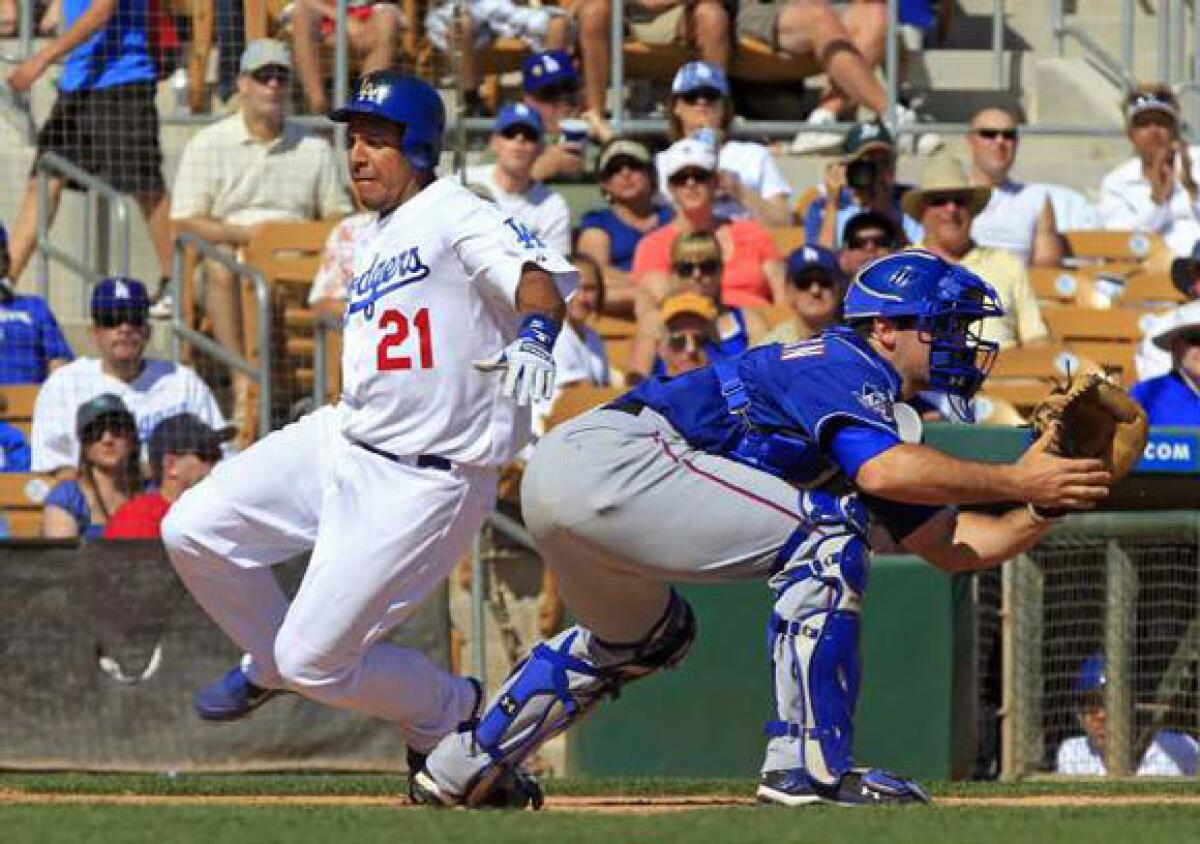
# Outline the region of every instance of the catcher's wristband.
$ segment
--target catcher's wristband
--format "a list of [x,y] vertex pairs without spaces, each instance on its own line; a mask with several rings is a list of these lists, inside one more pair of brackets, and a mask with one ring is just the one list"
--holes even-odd
[[1066,511],[1059,509],[1041,508],[1031,503],[1027,507],[1031,519],[1036,523],[1052,523],[1061,521],[1066,515]]

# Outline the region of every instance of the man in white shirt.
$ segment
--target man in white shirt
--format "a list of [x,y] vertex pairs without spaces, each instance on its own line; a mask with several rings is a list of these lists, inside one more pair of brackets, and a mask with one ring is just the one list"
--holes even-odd
[[144,444],[160,420],[181,413],[193,413],[214,430],[225,428],[225,420],[209,388],[190,368],[170,362],[143,357],[151,331],[148,321],[149,299],[145,286],[136,279],[117,277],[103,279],[94,289],[91,302],[92,327],[91,336],[100,357],[81,357],[55,370],[44,383],[36,398],[32,426],[32,469],[36,472],[53,472],[78,465],[79,445],[76,429],[76,408],[102,392],[117,395],[136,418],[140,439]]
[[532,178],[533,166],[541,151],[545,125],[537,111],[522,103],[505,106],[495,120],[490,145],[496,156],[495,164],[470,167],[467,171],[467,180],[470,185],[482,187],[501,210],[516,216],[526,223],[545,244],[560,254],[569,254],[571,241],[570,210],[564,198]]
[[1013,252],[1029,266],[1059,266],[1065,251],[1065,244],[1059,232],[1054,208],[1045,185],[1018,182],[1010,177],[1019,144],[1017,121],[1012,114],[1002,108],[986,107],[971,118],[967,139],[972,159],[970,177],[973,184],[992,189],[989,202],[973,221],[971,231],[973,239],[982,245]]
[[[271,221],[337,218],[352,211],[350,197],[340,181],[332,145],[323,138],[284,121],[291,88],[291,55],[285,44],[268,38],[250,42],[242,56],[238,86],[242,104],[239,112],[197,133],[184,148],[173,193],[171,216],[179,231],[188,232],[235,250],[248,244],[255,224]],[[206,261],[203,266],[205,277],[205,304],[217,341],[233,353],[245,358],[245,343],[238,288],[231,273],[217,262]],[[234,370],[235,419],[243,425],[249,412],[250,378]]]
[[1169,89],[1155,87],[1133,92],[1126,101],[1127,134],[1137,155],[1112,170],[1102,180],[1099,213],[1104,228],[1112,230],[1133,230],[1160,234],[1176,256],[1189,255],[1200,234],[1200,170],[1197,166],[1200,147],[1189,147],[1180,134],[1181,117],[1177,100]]
[[[1104,757],[1108,742],[1107,719],[1103,698],[1107,682],[1104,655],[1097,653],[1083,661],[1076,682],[1076,691],[1081,697],[1080,722],[1086,734],[1065,739],[1057,750],[1055,772],[1059,774],[1105,776],[1107,772]],[[1154,734],[1150,743],[1142,755],[1135,772],[1139,776],[1196,776],[1198,742],[1189,734],[1167,730],[1159,730]]]

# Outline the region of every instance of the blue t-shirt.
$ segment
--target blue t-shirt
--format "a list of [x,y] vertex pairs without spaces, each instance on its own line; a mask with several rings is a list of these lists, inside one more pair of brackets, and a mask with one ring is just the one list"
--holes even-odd
[[104,524],[92,522],[92,514],[86,496],[77,480],[71,479],[58,482],[51,490],[44,501],[44,505],[54,505],[66,511],[75,519],[81,537],[93,539],[102,537]]
[[[156,80],[155,66],[149,52],[148,25],[148,0],[118,0],[117,7],[106,25],[69,53],[65,60],[59,86],[62,91],[96,90],[115,86]],[[93,0],[63,0],[62,9],[64,30],[72,26],[84,13]]]
[[1172,370],[1170,373],[1135,384],[1130,390],[1130,395],[1146,409],[1150,425],[1200,426],[1200,393],[1186,382],[1177,370]]
[[22,431],[9,423],[4,421],[0,421],[0,472],[31,472],[31,450],[29,442]]
[[21,295],[7,296],[0,289],[0,384],[34,384],[43,382],[49,373],[48,362],[53,359],[74,359],[71,350],[52,312],[43,299],[36,296]]
[[[839,199],[834,248],[839,250],[842,246],[844,230],[850,219],[867,209],[860,205],[854,200],[852,191],[848,188],[843,188]],[[901,208],[901,198],[910,186],[904,185],[895,185],[893,195],[894,217],[900,219],[904,234],[909,244],[919,244],[923,239],[924,230],[920,223],[904,213]],[[819,197],[808,206],[804,222],[806,243],[818,243],[826,207],[823,198]]]
[[[785,432],[794,444],[784,452],[788,463],[778,474],[801,483],[818,478],[837,468],[852,480],[865,462],[901,442],[892,407],[900,392],[900,378],[893,368],[850,329],[832,328],[814,338],[784,345],[774,344],[752,349],[731,360],[750,400],[746,417],[755,430]],[[710,366],[671,379],[653,378],[644,382],[628,394],[665,416],[693,447],[745,463],[738,454],[746,429],[730,411],[714,368]],[[941,508],[892,502],[883,516],[894,536],[903,537],[915,530]]]
[[[584,214],[580,223],[580,231],[592,228],[603,230],[610,237],[609,260],[613,268],[627,272],[631,271],[634,254],[638,243],[648,232],[640,231],[621,220],[612,208],[590,210]],[[660,205],[657,209],[659,227],[666,224],[673,216],[672,209]]]

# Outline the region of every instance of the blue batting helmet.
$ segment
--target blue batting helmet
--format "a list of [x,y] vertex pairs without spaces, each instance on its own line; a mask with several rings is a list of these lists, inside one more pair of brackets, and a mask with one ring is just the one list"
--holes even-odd
[[885,256],[864,266],[851,282],[844,301],[844,320],[851,322],[877,317],[899,320],[911,319],[924,340],[930,344],[930,387],[946,393],[958,416],[969,421],[971,417],[969,402],[986,377],[998,349],[998,343],[982,340],[975,325],[984,318],[1001,316],[1004,312],[994,289],[975,274],[926,251],[913,249]]
[[348,122],[353,115],[375,116],[403,126],[401,150],[412,167],[421,170],[432,170],[436,168],[440,154],[446,119],[444,107],[440,97],[432,87],[420,79],[388,70],[367,73],[344,106],[332,112],[329,118],[336,122]]

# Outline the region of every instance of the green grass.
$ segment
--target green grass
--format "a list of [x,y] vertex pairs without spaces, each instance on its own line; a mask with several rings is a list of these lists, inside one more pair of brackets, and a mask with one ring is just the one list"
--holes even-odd
[[[246,841],[255,844],[318,844],[482,842],[486,844],[621,844],[625,842],[749,842],[835,844],[863,841],[968,844],[972,842],[1078,842],[1082,844],[1164,842],[1175,844],[1196,840],[1200,824],[1200,806],[1116,806],[1044,808],[963,807],[902,807],[850,810],[828,806],[799,809],[712,808],[657,815],[613,814],[457,812],[380,807],[277,805],[246,806],[41,804],[0,806],[0,840],[6,844],[73,842],[145,842],[149,844],[217,844]],[[327,775],[95,775],[90,774],[0,774],[0,789],[46,793],[188,795],[395,795],[402,787],[403,778],[387,776]],[[1098,796],[1162,794],[1200,796],[1200,782],[970,783],[932,784],[935,796],[1002,796],[1047,794]],[[750,795],[753,784],[747,780],[636,780],[550,780],[548,794],[729,794]]]

